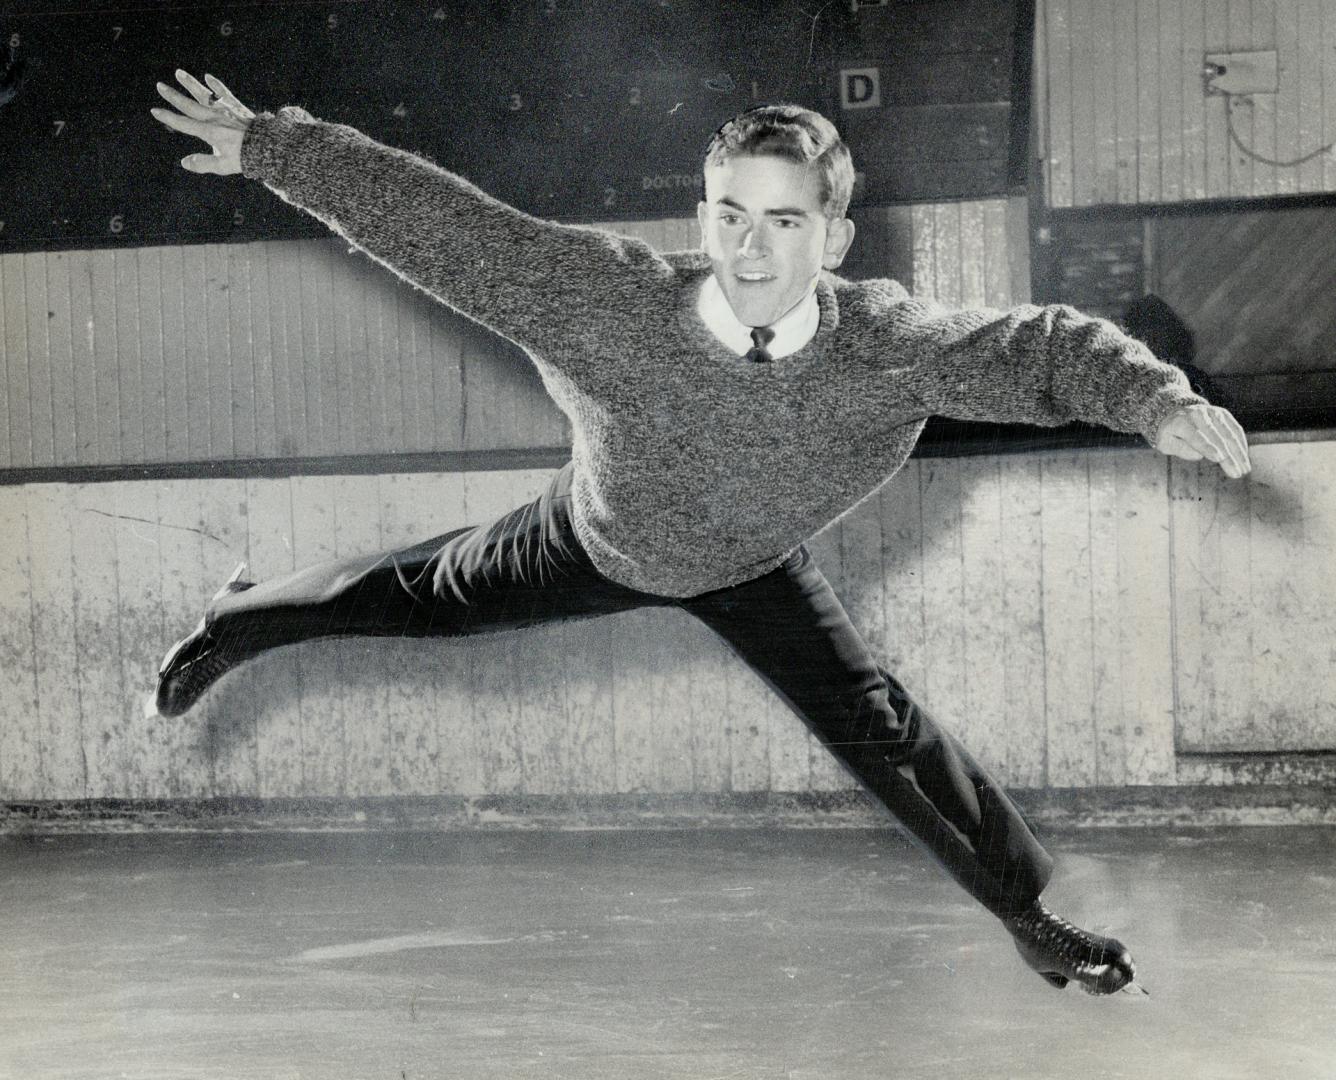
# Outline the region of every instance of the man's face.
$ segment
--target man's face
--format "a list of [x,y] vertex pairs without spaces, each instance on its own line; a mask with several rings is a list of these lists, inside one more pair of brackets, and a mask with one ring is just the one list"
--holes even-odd
[[839,265],[852,242],[854,226],[847,218],[831,222],[823,214],[821,171],[774,155],[738,155],[705,169],[705,199],[697,206],[704,247],[712,262],[714,273],[739,322],[752,327],[771,325],[798,304],[812,288],[822,267],[833,270]]

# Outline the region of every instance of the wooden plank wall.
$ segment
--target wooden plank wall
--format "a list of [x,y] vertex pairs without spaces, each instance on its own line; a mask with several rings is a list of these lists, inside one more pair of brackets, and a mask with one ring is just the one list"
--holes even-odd
[[1182,683],[1200,688],[1201,693],[1181,695],[1179,702],[1180,746],[1187,751],[1242,752],[1280,748],[1301,751],[1336,749],[1336,650],[1332,646],[1332,613],[1336,608],[1336,529],[1336,456],[1330,443],[1304,443],[1263,447],[1249,484],[1224,484],[1207,469],[1176,470],[1170,493],[1175,515],[1176,567],[1173,602],[1180,626],[1177,653]]
[[565,424],[521,353],[398,281],[338,240],[305,241],[0,255],[0,468],[175,462],[560,445],[567,440]]
[[[523,472],[23,485],[0,488],[6,543],[0,569],[0,797],[402,794],[805,791],[847,788],[851,782],[780,704],[706,632],[678,613],[638,614],[475,644],[323,642],[263,657],[181,722],[144,718],[139,710],[165,645],[192,625],[208,594],[242,557],[263,577],[336,554],[400,544],[503,511],[537,491],[546,474]],[[1329,444],[1257,448],[1259,486],[1241,511],[1239,488],[1149,453],[1086,451],[912,463],[876,498],[816,538],[812,546],[859,624],[895,671],[1011,785],[1171,783],[1183,772],[1174,741],[1188,748],[1321,748],[1332,725],[1314,690],[1332,675],[1315,651],[1330,577],[1313,586],[1311,565],[1332,565],[1325,482],[1333,463]],[[1024,206],[996,202],[912,208],[914,290],[950,303],[1008,305],[1017,296]],[[130,274],[109,278],[113,302],[87,288],[52,309],[49,355],[67,360],[94,446],[119,447],[122,381],[91,362],[106,326],[139,326],[137,344],[109,355],[140,358],[140,400],[155,401],[157,343],[152,296],[131,305],[113,286]],[[486,336],[443,346],[432,311],[400,314],[417,299],[366,278],[362,310],[380,310],[368,338],[398,350],[400,378],[442,362],[463,380],[489,378],[498,403],[485,421],[505,435],[526,432],[525,404],[501,404],[507,392]],[[272,354],[272,371],[287,363],[287,406],[249,413],[273,425],[324,399],[298,360],[323,337],[301,336],[286,307],[244,324],[215,312],[203,330],[176,305],[162,306],[162,325],[208,360],[211,341],[229,357]],[[1245,709],[1227,681],[1252,657],[1252,559],[1266,559],[1274,598],[1308,565],[1302,620],[1277,599],[1267,657],[1248,671],[1257,688]],[[666,249],[694,244],[694,225],[688,221],[610,224]],[[163,382],[205,454],[222,420]],[[40,346],[40,320],[6,286],[6,318]],[[1287,626],[1302,630],[1300,679],[1286,678]],[[395,438],[429,434],[434,419],[411,428],[399,393]],[[351,295],[333,286],[313,310],[333,311]],[[16,383],[9,365],[10,409],[39,380]],[[358,422],[336,430],[374,440],[376,425]],[[1234,701],[1231,723],[1216,726],[1217,699]],[[342,252],[307,244],[317,259],[344,259]],[[1220,544],[1219,513],[1230,522],[1234,543]],[[230,401],[238,380],[214,375]],[[73,332],[93,319],[93,340]],[[189,457],[190,437],[169,443]]]
[[[0,468],[156,463],[563,446],[569,443],[567,425],[521,352],[409,287],[336,239],[286,242],[0,255]],[[899,274],[911,261],[898,247],[912,244],[917,276],[944,299],[1027,297],[1024,246],[1006,242],[1017,211],[1001,200],[913,208],[918,240],[908,240],[889,215],[863,211],[863,242]],[[695,219],[603,223],[604,227],[642,238],[660,250],[686,250],[700,244]],[[956,267],[957,284],[946,282],[947,266]],[[929,265],[939,250],[943,270]]]
[[1328,0],[1043,0],[1039,7],[1036,90],[1039,97],[1049,206],[1064,207],[1285,195],[1336,190],[1336,154],[1328,152],[1291,168],[1265,164],[1248,156],[1228,139],[1225,97],[1203,93],[1202,66],[1206,52],[1274,50],[1279,54],[1279,93],[1231,99],[1235,130],[1245,146],[1273,161],[1289,162],[1336,141],[1336,10]]
[[[0,488],[0,514],[9,536],[0,564],[0,800],[115,797],[794,792],[846,788],[851,783],[786,710],[710,633],[679,612],[642,613],[468,641],[320,641],[268,654],[222,682],[184,719],[145,718],[142,707],[166,644],[192,627],[208,594],[242,558],[262,578],[326,557],[402,544],[499,513],[537,493],[545,471],[23,485]],[[878,655],[1007,783],[1028,788],[1177,783],[1178,751],[1333,750],[1335,658],[1329,644],[1336,566],[1336,442],[1259,445],[1250,483],[1225,483],[1213,470],[1131,449],[913,461],[880,494],[814,539],[814,552]]]

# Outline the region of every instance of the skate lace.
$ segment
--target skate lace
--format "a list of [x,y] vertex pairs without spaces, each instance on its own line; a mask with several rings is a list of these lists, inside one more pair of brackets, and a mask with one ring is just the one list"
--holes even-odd
[[179,664],[174,671],[167,674],[166,682],[172,688],[172,697],[193,699],[239,661],[241,639],[237,633],[225,634],[215,634],[211,628],[206,628],[200,650],[196,656]]
[[1041,905],[1036,911],[1028,913],[1019,921],[1022,928],[1033,942],[1078,968],[1089,969],[1105,963],[1106,939],[1079,928]]

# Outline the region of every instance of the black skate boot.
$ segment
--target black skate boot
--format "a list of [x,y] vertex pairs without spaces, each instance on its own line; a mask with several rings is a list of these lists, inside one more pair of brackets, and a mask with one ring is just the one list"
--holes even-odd
[[242,563],[212,598],[203,618],[193,632],[179,641],[168,651],[160,667],[154,705],[159,715],[175,718],[189,710],[209,686],[234,665],[252,655],[245,641],[233,636],[230,640],[212,633],[213,605],[225,596],[251,588],[254,583],[240,580],[246,564]]
[[1027,964],[1053,986],[1062,990],[1073,979],[1089,994],[1104,995],[1121,991],[1147,993],[1134,983],[1135,967],[1129,952],[1120,941],[1085,931],[1049,911],[1037,898],[1030,908],[1018,915],[1005,919],[1004,924],[1014,937],[1018,951]]

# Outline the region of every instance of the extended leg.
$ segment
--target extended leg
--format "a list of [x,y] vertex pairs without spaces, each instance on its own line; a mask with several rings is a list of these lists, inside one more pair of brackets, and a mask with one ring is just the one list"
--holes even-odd
[[215,597],[197,628],[169,651],[160,671],[155,707],[169,717],[188,710],[213,681],[239,662],[276,647],[328,636],[456,636],[501,631],[568,619],[584,618],[668,601],[619,586],[597,573],[576,539],[570,519],[569,467],[559,472],[541,497],[488,525],[461,529],[405,549],[325,562],[263,583],[231,582]]
[[712,627],[777,691],[864,786],[918,838],[958,882],[1008,926],[1028,963],[1057,986],[1074,978],[1092,992],[1111,992],[1131,982],[1131,963],[1120,943],[1090,935],[1054,917],[1038,902],[1053,864],[1002,787],[878,664],[804,547],[782,567],[752,582],[685,600],[681,605]]

